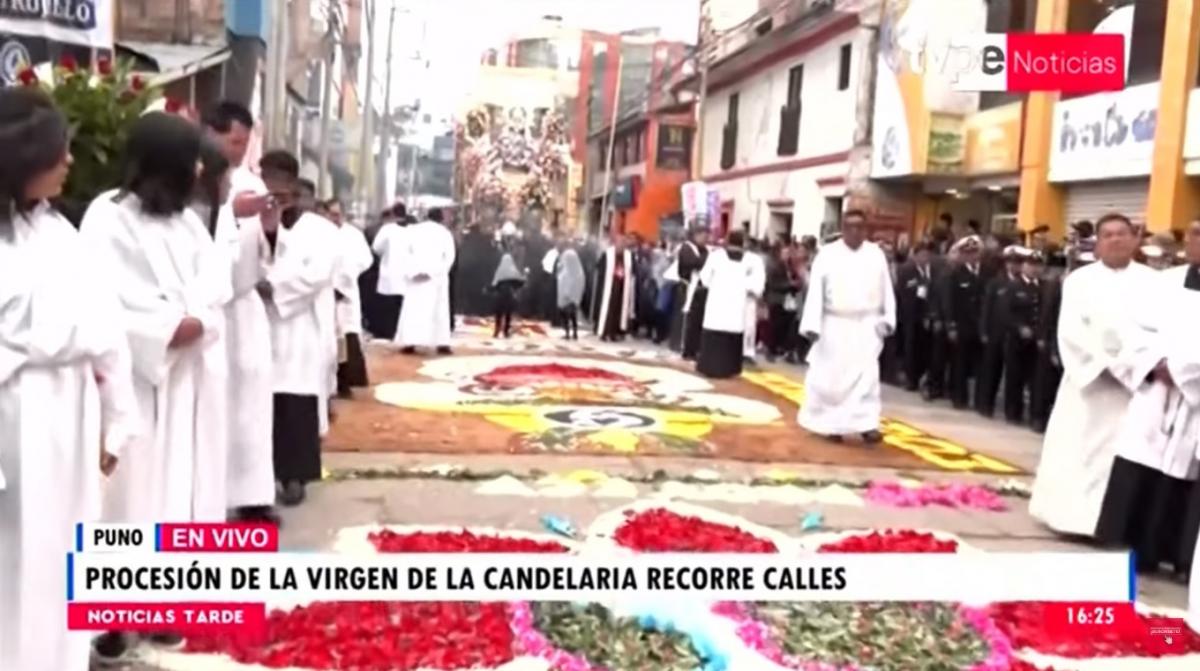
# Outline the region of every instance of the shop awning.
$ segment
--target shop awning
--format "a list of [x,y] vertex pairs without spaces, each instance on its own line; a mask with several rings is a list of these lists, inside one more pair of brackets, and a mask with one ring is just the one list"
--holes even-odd
[[161,86],[180,80],[222,63],[230,58],[229,48],[223,45],[192,45],[121,40],[117,42],[117,49],[129,52],[139,59],[139,65],[138,70],[148,69],[154,73],[150,78],[150,84]]

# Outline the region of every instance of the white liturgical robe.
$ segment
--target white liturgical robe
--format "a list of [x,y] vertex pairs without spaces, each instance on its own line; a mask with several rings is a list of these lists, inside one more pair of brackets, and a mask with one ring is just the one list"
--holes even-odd
[[725,249],[719,247],[709,254],[705,265],[700,272],[700,280],[708,289],[702,326],[704,330],[735,334],[745,332],[745,306],[763,294],[765,283],[764,268],[755,255],[747,252],[737,261],[730,258]]
[[858,249],[852,249],[839,240],[820,249],[814,261],[800,326],[800,333],[812,333],[818,337],[808,355],[809,366],[805,381],[805,396],[798,415],[798,423],[807,430],[820,435],[835,436],[878,430],[882,408],[878,358],[886,336],[896,328],[896,304],[888,263],[882,250],[873,242],[863,242]]
[[1064,373],[1046,432],[1030,503],[1030,514],[1060,533],[1093,536],[1118,447],[1119,436],[1131,399],[1163,355],[1147,303],[1162,281],[1155,271],[1134,262],[1122,270],[1111,269],[1099,262],[1074,271],[1064,280],[1058,331],[1059,348]]
[[362,314],[361,299],[358,279],[373,263],[372,253],[361,230],[350,224],[342,224],[337,231],[340,243],[340,257],[334,277],[334,289],[343,297],[337,301],[337,329],[339,339],[349,334],[362,334]]
[[136,453],[139,427],[128,345],[119,319],[117,301],[74,228],[47,205],[40,206],[0,226],[0,467],[5,473],[5,486],[0,489],[0,669],[30,671],[85,671],[88,667],[90,636],[85,632],[66,632],[64,614],[65,575],[63,560],[72,547],[74,525],[99,520],[103,476],[99,469],[101,447],[124,460]]
[[231,258],[232,280],[232,299],[225,309],[228,339],[227,349],[230,379],[228,387],[229,419],[228,503],[231,507],[271,505],[276,497],[272,455],[273,404],[271,330],[265,304],[255,287],[265,276],[265,265],[268,254],[259,216],[236,219],[232,211],[231,201],[242,193],[267,194],[267,189],[258,177],[243,167],[231,172],[230,202],[223,207],[218,218],[216,238],[218,243],[226,247]]
[[1117,454],[1123,458],[1153,469],[1176,479],[1195,480],[1198,472],[1197,450],[1200,446],[1200,291],[1184,289],[1187,265],[1160,272],[1161,285],[1157,291],[1142,298],[1148,301],[1159,301],[1149,319],[1154,321],[1163,356],[1174,383],[1172,387],[1158,381],[1143,381],[1130,402],[1118,441]]
[[268,303],[268,314],[271,319],[274,369],[274,392],[325,399],[329,391],[329,366],[332,352],[336,356],[332,304],[325,298],[332,293],[333,275],[336,259],[332,223],[320,217],[306,213],[300,216],[290,229],[280,226],[273,256],[267,274],[272,296]]
[[[441,224],[431,220],[408,226],[402,238],[399,264],[405,283],[405,301],[396,336],[396,343],[403,347],[438,347],[450,345],[449,273],[455,259],[455,241],[450,231]],[[423,275],[427,279],[417,279]]]
[[410,227],[388,222],[379,229],[372,243],[372,251],[380,257],[377,291],[381,296],[404,296],[407,284],[404,263],[405,249],[405,237]]
[[[226,486],[228,439],[227,360],[224,308],[231,298],[230,259],[190,209],[164,218],[143,213],[137,196],[105,192],[91,203],[81,225],[81,235],[107,271],[119,298],[133,360],[134,387],[149,445],[124,457],[106,489],[104,517],[111,522],[225,521],[227,508]],[[169,347],[180,322],[189,315],[203,323],[203,338],[183,347]]]
[[[757,293],[747,296],[744,302],[743,312],[745,325],[744,329],[743,350],[743,356],[748,359],[754,359],[757,353],[757,333],[759,309],[759,302],[762,296],[763,291],[761,288]],[[765,286],[765,263],[762,256],[756,253],[748,252],[745,257],[747,262],[754,268],[755,275],[761,277]]]

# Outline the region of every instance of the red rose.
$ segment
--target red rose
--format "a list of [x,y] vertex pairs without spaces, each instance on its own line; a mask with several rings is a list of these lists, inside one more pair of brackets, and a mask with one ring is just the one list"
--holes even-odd
[[179,113],[184,109],[184,105],[178,100],[171,98],[167,98],[165,102],[165,111],[168,113],[175,114]]
[[942,540],[931,534],[909,530],[885,530],[881,532],[871,532],[867,534],[851,536],[821,546],[818,551],[822,553],[955,553],[958,548],[957,542],[952,540]]
[[665,509],[653,509],[631,515],[615,532],[614,541],[620,545],[641,552],[697,552],[720,553],[772,553],[779,551],[772,541],[760,538],[738,528],[706,521],[696,517],[683,516]]
[[144,79],[140,75],[134,74],[130,79],[130,88],[134,91],[140,91],[144,89],[146,85]]
[[78,63],[75,57],[69,53],[65,53],[60,57],[59,64],[60,67],[72,73],[78,70]]
[[97,70],[100,75],[105,76],[111,75],[113,71],[113,66],[112,59],[106,56],[100,56],[97,62]]
[[35,84],[39,81],[35,71],[29,67],[24,67],[18,74],[18,79],[21,84],[25,86],[31,86]]

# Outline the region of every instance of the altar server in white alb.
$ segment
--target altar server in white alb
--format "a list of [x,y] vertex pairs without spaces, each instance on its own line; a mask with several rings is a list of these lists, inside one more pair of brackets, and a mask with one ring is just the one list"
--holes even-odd
[[865,214],[858,210],[850,210],[843,215],[842,238],[821,248],[812,267],[809,287],[799,330],[813,344],[808,355],[809,367],[805,382],[805,398],[798,415],[798,423],[805,429],[839,443],[844,435],[859,434],[868,445],[880,442],[881,387],[878,361],[885,339],[895,330],[896,316],[895,296],[887,259],[878,245],[866,240]]
[[119,320],[117,300],[75,229],[46,202],[60,195],[70,164],[67,121],[44,94],[33,88],[17,87],[0,90],[0,166],[0,569],[0,669],[30,671],[85,671],[89,664],[89,633],[66,631],[64,613],[66,582],[63,559],[71,549],[74,525],[99,519],[102,481],[122,466],[120,460],[141,448],[128,342]]
[[115,522],[226,521],[226,467],[228,438],[227,361],[223,307],[232,298],[229,259],[188,205],[195,187],[201,142],[199,129],[182,117],[152,112],[134,123],[126,149],[127,173],[121,190],[101,194],[90,206],[81,225],[82,235],[115,284],[123,308],[122,315],[133,356],[135,388],[150,445],[126,458],[107,490],[105,516]]
[[725,245],[709,253],[705,265],[699,273],[699,281],[707,288],[703,327],[696,367],[698,372],[709,378],[728,378],[738,376],[742,371],[746,305],[761,297],[765,284],[765,273],[763,265],[755,260],[754,254],[744,250],[745,239],[743,232],[735,231],[728,235]]
[[426,220],[409,226],[402,237],[400,268],[404,274],[405,294],[396,339],[403,353],[412,354],[419,347],[435,348],[438,354],[451,354],[449,274],[455,260],[456,248],[454,237],[443,223],[443,211],[435,208],[429,211]]
[[1063,534],[1094,537],[1127,412],[1134,396],[1152,374],[1162,379],[1164,351],[1156,333],[1150,301],[1161,281],[1157,272],[1133,261],[1137,240],[1133,224],[1123,215],[1110,213],[1096,223],[1098,261],[1069,274],[1064,281],[1058,335],[1063,377],[1048,424],[1030,503],[1030,513],[1052,529]]
[[326,202],[324,208],[327,217],[338,228],[339,249],[340,255],[334,275],[334,282],[339,359],[337,370],[337,393],[339,397],[348,398],[352,396],[352,389],[368,386],[369,382],[361,338],[363,317],[359,284],[359,277],[370,268],[373,261],[372,253],[361,230],[345,221],[339,200],[333,199]]
[[[759,310],[762,296],[762,289],[756,294],[747,294],[743,311],[744,315],[743,354],[746,363],[753,364],[757,354]],[[746,262],[754,267],[753,272],[765,279],[766,274],[765,263],[761,252],[755,249],[750,249],[745,255]]]
[[404,238],[409,230],[407,208],[401,203],[397,203],[392,209],[384,213],[384,221],[372,241],[372,251],[380,258],[377,287],[379,298],[378,314],[368,314],[370,333],[375,338],[390,340],[395,338],[400,317],[402,313],[407,282],[403,265],[406,246]]
[[595,331],[602,341],[613,342],[624,339],[634,318],[636,282],[634,260],[630,242],[623,237],[617,235],[613,244],[602,253],[597,269],[597,280],[595,284],[599,300],[595,302],[594,319]]
[[238,103],[222,102],[204,115],[203,121],[209,138],[216,142],[230,166],[227,202],[217,217],[216,238],[219,245],[226,248],[231,258],[232,299],[225,309],[229,367],[229,445],[227,498],[237,520],[278,522],[273,509],[276,491],[272,459],[272,402],[273,396],[270,324],[264,302],[254,287],[265,277],[265,264],[268,252],[260,218],[270,199],[263,181],[244,164],[253,119],[249,111]]
[[278,150],[266,153],[260,162],[263,177],[274,202],[262,216],[264,233],[271,251],[266,278],[259,286],[271,319],[274,371],[273,430],[274,473],[282,486],[282,503],[293,507],[304,501],[307,483],[319,480],[321,473],[320,449],[322,400],[329,392],[330,343],[325,340],[329,331],[324,322],[334,316],[324,314],[324,296],[332,289],[337,247],[332,223],[297,208],[299,162],[287,151]]

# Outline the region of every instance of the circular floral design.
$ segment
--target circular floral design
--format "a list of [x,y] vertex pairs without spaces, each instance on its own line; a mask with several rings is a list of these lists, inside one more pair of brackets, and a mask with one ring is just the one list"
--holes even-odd
[[627,511],[627,521],[616,530],[613,539],[621,546],[640,552],[675,553],[694,552],[717,553],[774,553],[780,551],[774,542],[758,537],[739,528],[709,521],[693,516],[685,516],[663,508],[657,508],[639,512]]

